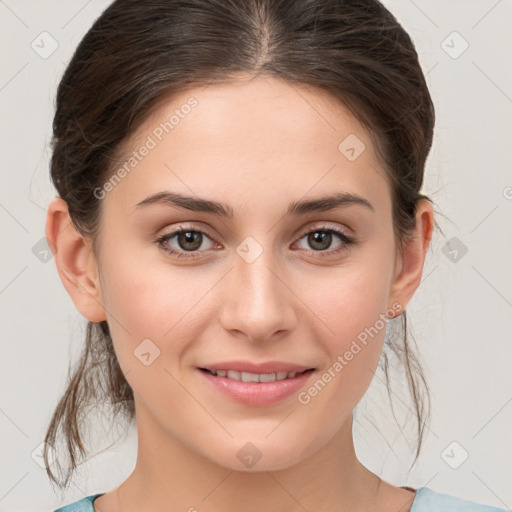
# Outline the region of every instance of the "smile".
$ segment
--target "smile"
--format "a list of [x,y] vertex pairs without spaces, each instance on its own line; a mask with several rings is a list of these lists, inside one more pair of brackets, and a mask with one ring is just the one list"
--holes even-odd
[[287,372],[265,373],[258,374],[246,372],[241,372],[233,370],[213,370],[205,368],[201,368],[201,370],[209,373],[212,375],[238,381],[247,382],[269,382],[280,381],[288,379],[292,379],[299,375],[314,370],[310,369],[301,372]]

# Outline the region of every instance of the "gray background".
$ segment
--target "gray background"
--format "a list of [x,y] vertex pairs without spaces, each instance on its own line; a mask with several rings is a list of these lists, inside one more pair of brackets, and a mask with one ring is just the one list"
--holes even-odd
[[[409,474],[415,431],[404,388],[394,387],[394,404],[405,421],[409,413],[412,422],[400,431],[391,418],[380,380],[376,377],[356,412],[355,438],[357,453],[364,464],[394,485],[428,486],[438,491],[505,508],[512,507],[512,438],[511,333],[512,321],[512,214],[512,155],[511,151],[512,99],[511,32],[512,4],[511,0],[384,1],[414,39],[435,102],[437,118],[434,147],[429,159],[424,190],[446,217],[438,218],[447,239],[436,233],[426,263],[423,282],[408,309],[416,341],[421,351],[433,397],[433,415],[422,456]],[[63,498],[53,491],[36,455],[52,412],[65,385],[69,363],[76,359],[83,339],[84,320],[79,316],[59,280],[54,263],[38,245],[44,234],[46,208],[54,195],[48,176],[49,148],[54,96],[59,79],[78,42],[109,2],[102,0],[76,1],[0,0],[0,110],[2,151],[0,201],[0,289],[2,360],[0,410],[1,445],[0,512],[48,511],[92,493],[109,491],[130,474],[136,459],[136,434],[132,427],[126,440],[85,463]],[[368,419],[379,426],[380,435]]]

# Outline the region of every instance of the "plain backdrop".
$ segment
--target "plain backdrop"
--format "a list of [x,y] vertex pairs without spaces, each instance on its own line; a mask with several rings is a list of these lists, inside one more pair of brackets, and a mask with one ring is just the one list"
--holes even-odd
[[[445,238],[436,232],[428,257],[421,286],[408,308],[413,334],[421,352],[433,399],[433,412],[422,455],[409,473],[415,432],[404,387],[396,386],[393,398],[397,413],[412,420],[401,431],[393,421],[388,404],[382,404],[383,386],[376,377],[356,412],[355,437],[357,454],[367,467],[395,485],[430,486],[433,490],[508,509],[512,506],[512,387],[510,367],[512,363],[512,174],[511,129],[512,125],[511,0],[385,0],[385,4],[409,32],[416,45],[436,107],[435,141],[427,166],[424,191],[435,201]],[[50,137],[56,87],[76,45],[109,2],[105,0],[0,0],[0,88],[1,150],[0,231],[1,383],[0,410],[1,445],[0,512],[49,511],[93,493],[109,491],[130,474],[136,458],[136,433],[132,428],[118,444],[84,464],[64,496],[54,493],[38,456],[47,425],[66,382],[69,363],[75,360],[83,342],[84,320],[79,316],[58,277],[53,259],[44,253],[43,243],[46,208],[55,194],[48,177]],[[45,54],[36,43],[45,37]]]

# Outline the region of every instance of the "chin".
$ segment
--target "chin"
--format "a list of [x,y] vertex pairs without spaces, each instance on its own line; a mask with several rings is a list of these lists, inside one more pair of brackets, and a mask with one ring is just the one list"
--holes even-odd
[[253,442],[245,440],[241,441],[234,440],[231,446],[226,448],[219,453],[211,453],[205,455],[211,460],[219,465],[234,471],[249,472],[278,471],[287,469],[297,464],[306,457],[303,444],[296,446],[292,444],[287,444],[281,443],[277,447],[274,441],[262,439]]

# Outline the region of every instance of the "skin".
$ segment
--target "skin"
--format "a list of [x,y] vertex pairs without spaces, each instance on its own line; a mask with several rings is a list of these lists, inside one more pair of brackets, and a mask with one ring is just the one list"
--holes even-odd
[[[357,461],[352,434],[352,412],[368,388],[379,361],[386,329],[381,329],[308,404],[299,403],[296,394],[268,407],[236,403],[209,386],[195,367],[222,360],[287,361],[317,368],[303,389],[307,389],[347,351],[357,336],[397,303],[404,310],[420,282],[433,227],[432,205],[427,201],[418,202],[416,230],[400,255],[393,234],[389,185],[368,133],[344,106],[321,91],[271,78],[260,78],[194,88],[163,102],[125,145],[126,155],[141,145],[154,129],[192,96],[199,102],[101,201],[102,214],[98,254],[92,253],[90,240],[81,236],[70,223],[65,201],[56,198],[49,207],[46,236],[53,245],[57,270],[78,311],[90,321],[108,320],[120,366],[134,392],[139,445],[135,469],[126,481],[94,502],[96,511],[148,512],[153,510],[248,511],[408,511],[415,494],[382,480]],[[209,213],[187,211],[160,204],[138,209],[134,206],[151,194],[170,191],[221,202],[233,208],[234,219],[221,219]],[[290,202],[325,195],[337,191],[356,193],[370,201],[374,211],[356,204],[290,218],[282,217]],[[209,232],[192,259],[178,259],[162,250],[155,238],[178,229],[180,225]],[[332,252],[344,243],[335,235],[319,249],[306,235],[309,231],[326,229],[326,224],[352,235],[357,240],[338,255]],[[262,247],[262,254],[250,264],[238,255],[236,248],[249,235]],[[147,337],[159,348],[161,355],[146,367],[133,353]],[[337,148],[352,133],[365,144],[366,149],[352,162]],[[239,460],[236,453],[251,441],[263,456],[251,469]],[[168,243],[177,251],[186,252],[177,236]]]

